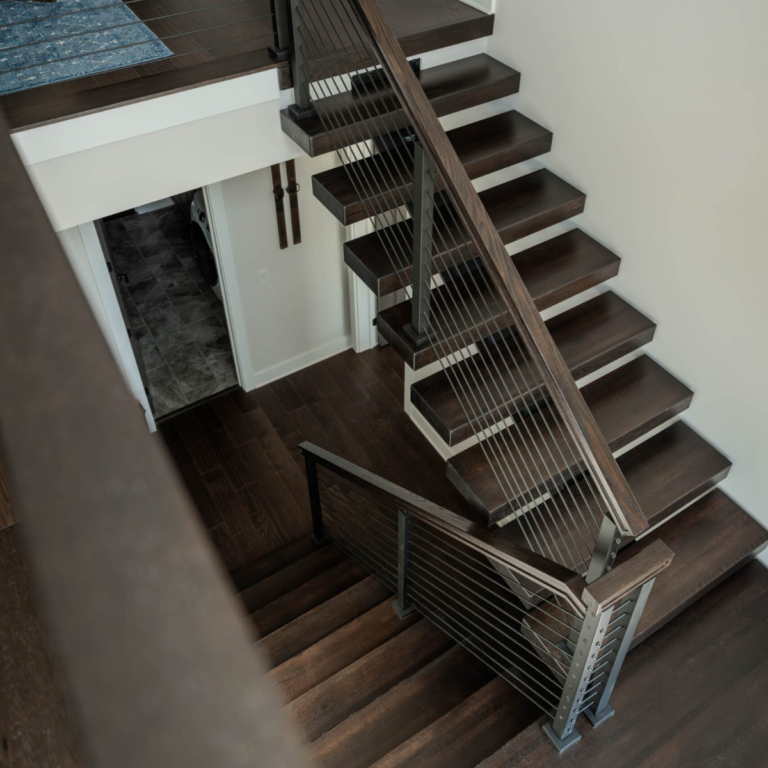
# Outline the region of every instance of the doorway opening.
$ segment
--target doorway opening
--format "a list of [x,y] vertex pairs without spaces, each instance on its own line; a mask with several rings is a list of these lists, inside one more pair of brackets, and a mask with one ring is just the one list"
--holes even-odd
[[109,216],[97,224],[110,270],[155,420],[160,420],[187,407],[238,385],[238,380],[203,190],[194,190],[165,201]]

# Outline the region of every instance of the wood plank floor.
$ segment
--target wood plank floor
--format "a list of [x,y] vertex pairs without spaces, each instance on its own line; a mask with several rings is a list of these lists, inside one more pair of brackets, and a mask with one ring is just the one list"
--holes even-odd
[[45,632],[39,618],[30,587],[28,573],[19,544],[19,525],[0,532],[0,766],[18,768],[80,768],[84,763],[79,759],[76,741],[64,703],[63,688],[53,666]]
[[[162,432],[209,533],[231,570],[307,532],[309,523],[304,477],[296,445],[306,438],[450,508],[462,502],[444,476],[444,465],[402,411],[402,365],[388,347],[360,355],[345,353],[251,393],[223,396],[167,423]],[[479,768],[587,768],[597,761],[620,768],[715,768],[722,765],[763,766],[768,743],[768,570],[755,561],[725,582],[630,654],[614,697],[615,707],[626,716],[613,718],[596,731],[581,721],[582,744],[558,758],[541,733],[541,722],[534,723]],[[24,522],[0,532],[0,767],[77,768],[81,765],[62,694],[32,596],[17,534]]]
[[160,433],[175,461],[204,524],[230,570],[234,570],[308,533],[311,525],[303,462],[298,447],[302,441],[312,442],[454,511],[466,510],[466,503],[445,475],[445,464],[403,411],[403,363],[389,346],[357,355],[351,350],[252,392],[228,394],[161,424]]
[[[144,64],[15,93],[0,97],[0,105],[13,131],[66,118],[267,69],[280,67],[282,88],[291,87],[290,71],[285,64],[279,65],[269,57],[267,49],[273,42],[270,0],[130,0],[130,8],[173,52],[175,56]],[[494,22],[490,17],[458,0],[380,0],[381,7],[407,54],[422,52],[490,34]]]

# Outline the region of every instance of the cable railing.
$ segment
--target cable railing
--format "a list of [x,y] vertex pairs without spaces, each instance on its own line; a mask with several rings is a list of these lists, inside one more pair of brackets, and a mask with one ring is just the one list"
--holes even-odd
[[[318,542],[330,540],[393,592],[393,608],[402,619],[416,610],[547,714],[546,732],[561,752],[579,739],[574,723],[582,712],[597,726],[613,713],[609,700],[656,576],[671,562],[672,555],[665,545],[656,541],[638,555],[587,586],[582,576],[533,552],[503,543],[483,528],[308,442],[299,447],[305,458],[315,538]],[[520,599],[501,573],[512,573],[544,594],[535,608]]]
[[80,2],[65,0],[44,3],[25,0],[5,0],[0,6],[0,95],[91,76],[96,77],[128,68],[165,62],[165,68],[175,68],[243,53],[271,49],[278,59],[278,20],[270,0],[188,0],[179,11],[179,3],[168,3],[164,0],[126,0],[122,2],[87,0]]
[[515,521],[529,549],[594,578],[611,569],[622,534],[637,535],[648,525],[532,300],[416,78],[375,2],[368,0],[342,0],[331,4],[318,0],[291,0],[293,36],[294,119],[316,114],[346,171],[360,206],[411,303],[411,321],[404,331],[415,349],[432,348],[506,501],[506,519]]

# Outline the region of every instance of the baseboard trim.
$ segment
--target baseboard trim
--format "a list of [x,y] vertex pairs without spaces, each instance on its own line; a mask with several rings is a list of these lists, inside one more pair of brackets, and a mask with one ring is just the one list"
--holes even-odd
[[249,391],[273,382],[352,348],[352,335],[346,335],[275,365],[258,372],[254,372],[250,382],[243,382],[243,388]]

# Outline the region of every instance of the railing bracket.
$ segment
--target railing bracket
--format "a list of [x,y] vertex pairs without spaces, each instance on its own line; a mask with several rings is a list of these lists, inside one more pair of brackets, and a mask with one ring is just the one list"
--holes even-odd
[[561,754],[580,741],[582,737],[575,729],[567,736],[565,738],[561,739],[556,735],[551,724],[549,723],[543,726],[543,731],[550,740],[560,755]]

